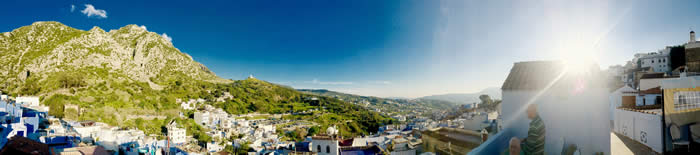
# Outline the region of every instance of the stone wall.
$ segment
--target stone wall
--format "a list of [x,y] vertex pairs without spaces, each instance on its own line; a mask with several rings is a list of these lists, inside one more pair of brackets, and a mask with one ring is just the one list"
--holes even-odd
[[686,64],[688,68],[688,72],[700,72],[700,48],[687,48],[686,50],[685,48]]

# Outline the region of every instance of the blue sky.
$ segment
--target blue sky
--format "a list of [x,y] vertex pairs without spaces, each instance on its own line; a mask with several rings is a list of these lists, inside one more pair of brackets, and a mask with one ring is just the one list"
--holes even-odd
[[669,45],[676,45],[687,42],[690,28],[700,29],[700,1],[534,1],[388,0],[384,1],[368,0],[337,1],[329,0],[294,1],[282,0],[214,1],[90,1],[85,0],[63,1],[11,0],[2,2],[0,31],[5,32],[38,21],[58,21],[75,28],[87,30],[96,25],[106,30],[119,28],[128,24],[144,25],[150,31],[170,36],[174,45],[224,78],[243,79],[251,74],[260,79],[300,88],[323,88],[356,94],[389,97],[417,97],[434,94],[475,92],[490,87],[500,87],[514,62],[521,61],[589,58],[597,61],[603,68],[615,64],[622,64],[638,52],[652,52]]

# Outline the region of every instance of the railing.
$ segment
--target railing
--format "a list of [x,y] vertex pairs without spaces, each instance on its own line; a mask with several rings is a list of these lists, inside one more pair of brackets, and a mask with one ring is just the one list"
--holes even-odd
[[508,148],[509,142],[511,138],[512,136],[513,138],[513,133],[512,129],[504,129],[492,137],[491,137],[486,141],[477,147],[471,150],[468,154],[469,155],[495,154],[500,154]]

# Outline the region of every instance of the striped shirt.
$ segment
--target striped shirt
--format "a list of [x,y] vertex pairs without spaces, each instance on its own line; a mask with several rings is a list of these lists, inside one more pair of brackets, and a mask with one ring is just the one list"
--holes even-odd
[[521,154],[530,155],[539,155],[544,154],[545,136],[545,126],[542,120],[538,114],[530,123],[530,126],[528,130],[528,135],[526,139],[521,143]]

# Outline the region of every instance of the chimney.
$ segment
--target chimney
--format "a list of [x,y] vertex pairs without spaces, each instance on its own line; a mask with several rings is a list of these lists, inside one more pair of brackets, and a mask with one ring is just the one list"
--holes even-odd
[[693,43],[696,42],[695,33],[695,32],[691,30],[690,33],[690,38],[689,43]]

